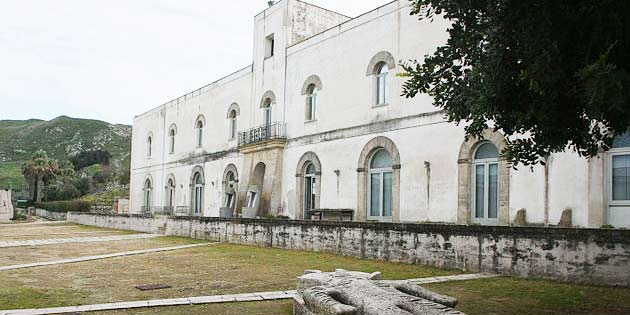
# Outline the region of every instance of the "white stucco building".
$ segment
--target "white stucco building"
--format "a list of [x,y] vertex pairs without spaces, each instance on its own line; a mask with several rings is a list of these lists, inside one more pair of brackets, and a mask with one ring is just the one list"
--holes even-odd
[[558,224],[564,209],[572,209],[573,225],[598,227],[608,223],[616,227],[630,226],[630,136],[618,139],[614,150],[601,154],[600,158],[586,160],[573,153],[553,154],[546,165],[518,170],[508,169],[498,154],[504,144],[501,135],[488,132],[482,141],[464,141],[463,127],[446,122],[442,111],[432,105],[432,99],[424,94],[410,100],[399,96],[405,79],[395,75],[401,72],[400,61],[422,58],[447,40],[446,21],[420,21],[409,13],[409,1],[397,0],[353,19],[297,0],[281,0],[255,17],[254,64],[136,117],[133,130],[131,188],[131,213],[163,212],[214,217],[233,214],[246,216],[280,215],[300,219],[316,216],[351,215],[354,220],[511,224],[519,210],[526,209],[527,222],[538,224]]

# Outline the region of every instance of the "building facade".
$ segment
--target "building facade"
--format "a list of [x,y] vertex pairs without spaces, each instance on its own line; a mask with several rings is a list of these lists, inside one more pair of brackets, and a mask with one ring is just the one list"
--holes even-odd
[[447,41],[447,21],[422,21],[410,14],[409,1],[397,0],[353,19],[297,0],[281,0],[255,17],[253,64],[219,80],[136,117],[134,123],[132,144],[131,213],[162,213],[216,217],[221,216],[285,216],[296,219],[328,218],[398,222],[447,222],[465,224],[511,224],[520,212],[532,224],[558,224],[563,214],[569,215],[573,225],[595,227],[609,224],[618,227],[630,227],[630,136],[618,137],[612,150],[592,159],[584,159],[571,152],[555,154],[549,157],[545,166],[513,170],[498,156],[505,143],[502,135],[488,131],[482,140],[464,140],[464,128],[445,121],[444,112],[432,105],[432,99],[425,94],[409,99],[399,96],[405,78],[398,76],[401,71],[400,62],[420,58]]

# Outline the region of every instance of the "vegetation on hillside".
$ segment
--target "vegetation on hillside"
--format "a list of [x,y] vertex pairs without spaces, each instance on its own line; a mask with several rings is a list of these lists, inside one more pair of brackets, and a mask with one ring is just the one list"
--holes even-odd
[[[107,191],[113,189],[118,191],[109,195],[124,196],[128,193],[120,193],[129,182],[129,170],[131,127],[124,125],[114,125],[101,121],[71,118],[63,116],[50,121],[34,120],[17,121],[13,120],[0,121],[0,187],[12,188],[20,198],[39,199],[48,201],[55,200],[67,200],[101,192],[107,195]],[[37,180],[39,175],[47,175]],[[35,193],[36,186],[40,193]],[[47,171],[45,165],[49,166]]]

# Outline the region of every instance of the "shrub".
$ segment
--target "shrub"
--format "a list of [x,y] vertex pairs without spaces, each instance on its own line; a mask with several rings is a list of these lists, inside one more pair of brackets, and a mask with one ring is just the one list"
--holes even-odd
[[50,202],[34,203],[34,207],[54,212],[87,212],[91,210],[91,205],[89,202],[76,200],[70,201],[58,201]]

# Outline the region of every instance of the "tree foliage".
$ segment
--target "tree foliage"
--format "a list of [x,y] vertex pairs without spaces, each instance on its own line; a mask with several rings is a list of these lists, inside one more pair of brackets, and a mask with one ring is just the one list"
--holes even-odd
[[56,174],[59,172],[59,165],[57,161],[48,157],[45,151],[39,150],[33,154],[33,155],[24,165],[22,171],[25,178],[33,190],[33,194],[32,199],[40,202],[42,198],[42,192],[46,184],[55,179]]
[[571,148],[582,156],[591,157],[610,147],[614,136],[624,133],[630,125],[630,1],[622,0],[412,0],[412,14],[417,14],[422,19],[445,18],[451,22],[448,41],[421,62],[411,61],[402,65],[409,79],[403,86],[403,96],[413,97],[419,93],[427,93],[434,98],[434,105],[446,110],[448,121],[465,124],[466,136],[479,138],[484,130],[490,128],[501,132],[506,136],[507,146],[502,154],[513,164],[532,165],[541,162],[542,157]]
[[84,151],[77,154],[73,156],[69,157],[70,162],[74,165],[74,169],[78,171],[86,167],[91,166],[97,164],[105,165],[109,165],[112,155],[106,150],[93,150],[89,151]]

